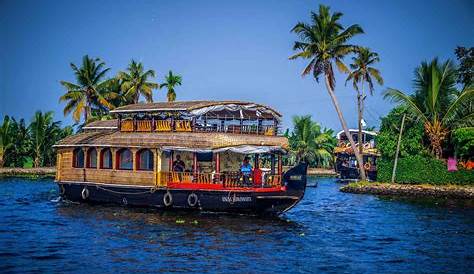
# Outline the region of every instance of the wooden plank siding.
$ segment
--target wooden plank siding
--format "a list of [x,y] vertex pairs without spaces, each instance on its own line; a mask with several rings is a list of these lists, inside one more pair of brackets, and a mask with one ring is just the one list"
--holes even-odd
[[[154,171],[134,170],[100,169],[98,164],[98,168],[77,168],[73,167],[73,151],[68,149],[64,149],[58,152],[60,160],[57,167],[57,175],[56,179],[60,181],[77,181],[81,182],[84,181],[111,184],[134,185],[154,186],[156,182],[156,175]],[[115,149],[113,149],[113,154],[114,167],[115,165]]]

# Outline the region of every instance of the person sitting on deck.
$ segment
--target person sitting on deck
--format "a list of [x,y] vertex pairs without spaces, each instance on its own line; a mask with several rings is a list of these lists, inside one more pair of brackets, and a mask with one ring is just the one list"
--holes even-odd
[[185,164],[181,159],[180,155],[178,155],[177,154],[176,159],[173,163],[173,171],[176,172],[184,172],[185,170]]
[[244,159],[242,164],[240,168],[240,172],[241,172],[244,184],[248,185],[249,183],[250,185],[250,179],[252,172],[253,167],[252,166],[249,162],[250,160],[250,158],[246,156]]

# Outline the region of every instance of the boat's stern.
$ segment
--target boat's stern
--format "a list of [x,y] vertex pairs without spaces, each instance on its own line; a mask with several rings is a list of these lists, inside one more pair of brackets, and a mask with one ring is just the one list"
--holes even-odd
[[257,211],[264,214],[274,214],[276,215],[284,213],[293,207],[302,199],[303,199],[307,183],[307,164],[301,163],[286,172],[283,177],[283,183],[286,190],[278,193],[269,193],[265,195],[257,195],[256,199],[257,203]]

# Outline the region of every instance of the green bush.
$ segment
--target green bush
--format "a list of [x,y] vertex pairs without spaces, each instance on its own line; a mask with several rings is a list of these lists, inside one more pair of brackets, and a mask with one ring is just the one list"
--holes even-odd
[[[413,184],[426,183],[443,185],[441,184],[470,184],[474,185],[474,171],[462,170],[454,172],[448,172],[446,163],[441,160],[419,156],[407,156],[409,157],[400,158],[398,161],[396,177],[395,181],[398,183]],[[377,180],[383,182],[390,182],[392,173],[393,161],[379,159],[377,166],[378,173],[377,176]]]

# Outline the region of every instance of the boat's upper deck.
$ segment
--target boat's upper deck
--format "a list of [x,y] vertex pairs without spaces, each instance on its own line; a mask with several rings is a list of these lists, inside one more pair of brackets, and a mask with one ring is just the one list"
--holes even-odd
[[[183,101],[179,102],[142,103],[124,106],[113,110],[109,112],[117,117],[115,128],[123,132],[206,132],[211,132],[275,136],[279,133],[279,125],[281,118],[281,114],[269,107],[259,104],[237,101]],[[101,127],[95,124],[86,125],[85,129],[92,129]],[[114,125],[110,123],[102,128],[110,128]]]

